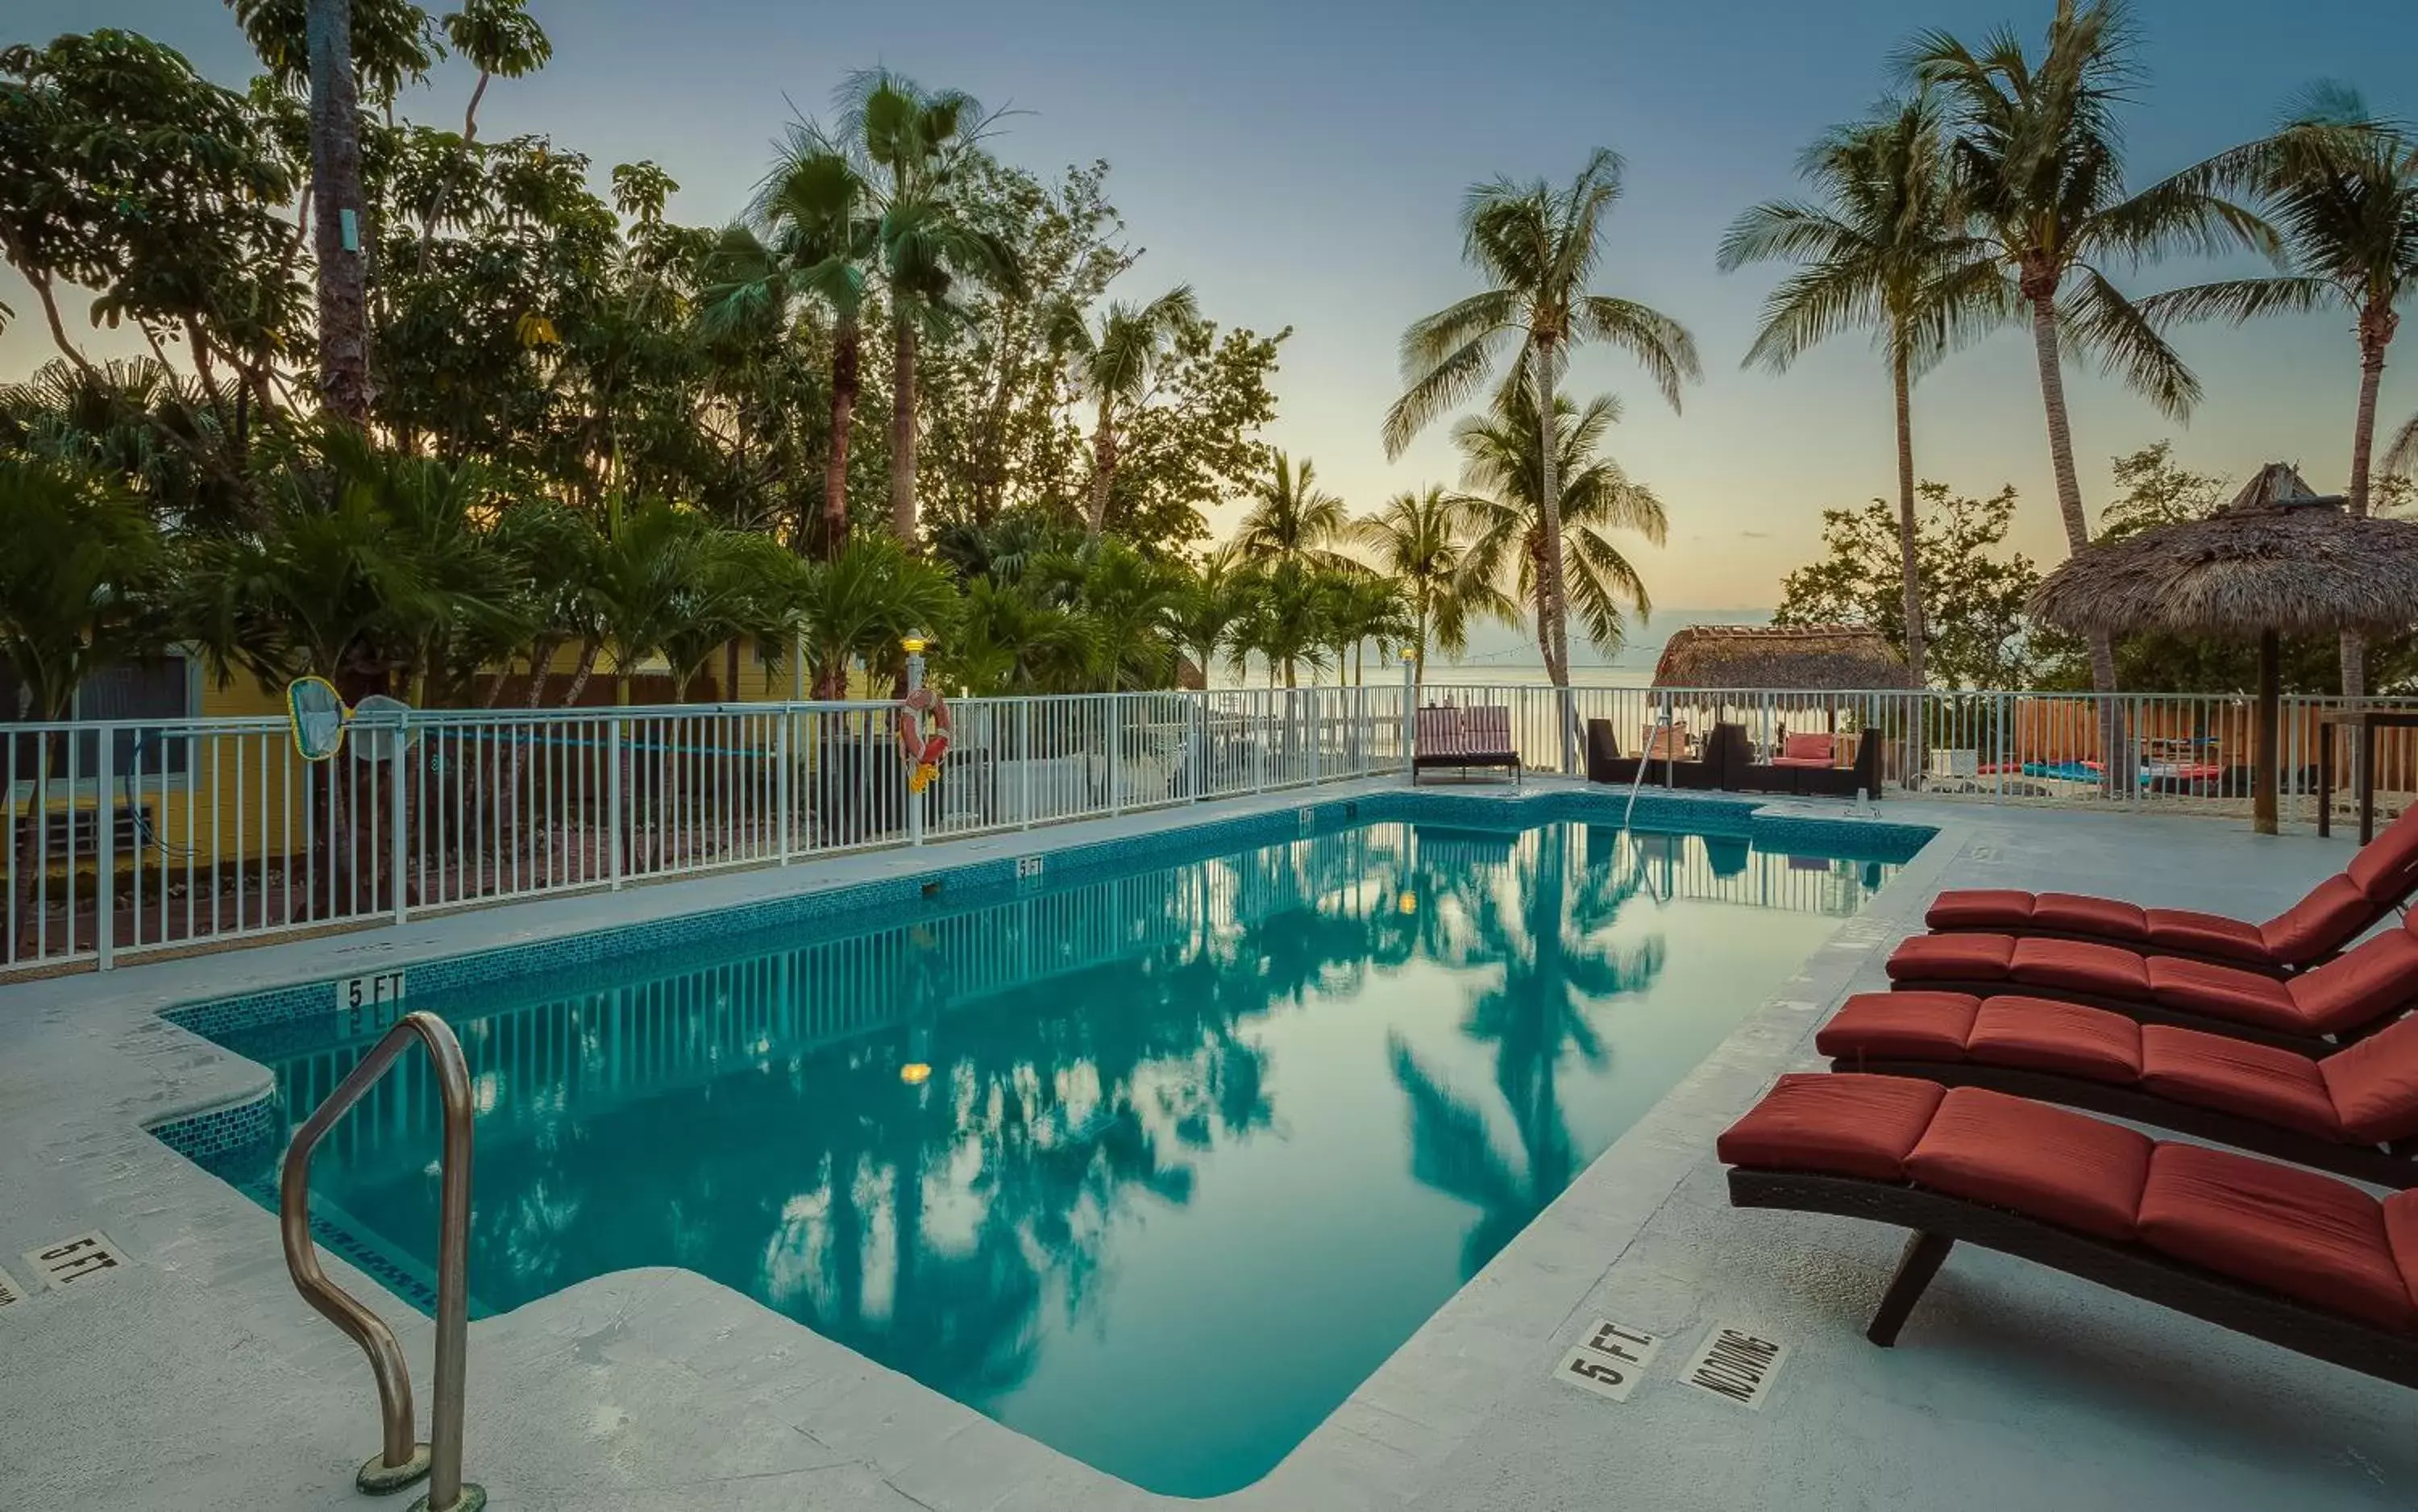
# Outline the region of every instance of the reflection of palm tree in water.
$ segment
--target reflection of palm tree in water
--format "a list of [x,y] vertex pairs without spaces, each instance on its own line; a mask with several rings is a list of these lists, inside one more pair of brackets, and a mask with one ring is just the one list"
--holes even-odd
[[1573,878],[1569,866],[1570,827],[1552,826],[1534,832],[1532,845],[1462,893],[1480,904],[1472,912],[1476,946],[1462,964],[1500,963],[1501,982],[1474,995],[1462,1032],[1493,1048],[1495,1086],[1510,1117],[1518,1150],[1511,1155],[1498,1150],[1483,1111],[1457,1095],[1396,1035],[1390,1039],[1395,1077],[1410,1101],[1414,1176],[1423,1184],[1477,1206],[1481,1217],[1464,1240],[1463,1277],[1474,1273],[1536,1216],[1575,1176],[1580,1161],[1560,1104],[1556,1073],[1568,1056],[1599,1068],[1609,1057],[1587,1015],[1597,1001],[1645,990],[1662,971],[1665,946],[1659,936],[1626,950],[1610,947],[1599,933],[1635,889],[1611,865],[1587,865]]

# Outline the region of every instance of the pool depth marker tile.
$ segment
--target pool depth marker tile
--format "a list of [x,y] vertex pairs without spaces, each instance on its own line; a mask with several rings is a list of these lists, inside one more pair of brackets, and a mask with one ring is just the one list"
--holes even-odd
[[1577,1347],[1562,1356],[1553,1368],[1554,1379],[1616,1402],[1625,1402],[1660,1348],[1660,1338],[1599,1317],[1591,1322]]
[[4,1269],[0,1269],[0,1309],[25,1300],[26,1293]]
[[63,1290],[72,1285],[122,1271],[127,1262],[109,1239],[99,1230],[92,1230],[39,1249],[24,1251],[23,1256],[40,1280],[54,1290]]
[[1683,1383],[1752,1410],[1760,1410],[1790,1352],[1790,1347],[1729,1324],[1717,1324],[1682,1373]]

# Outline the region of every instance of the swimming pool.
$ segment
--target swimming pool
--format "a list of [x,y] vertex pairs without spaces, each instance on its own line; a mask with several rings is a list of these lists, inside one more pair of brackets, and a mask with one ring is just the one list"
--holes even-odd
[[[480,1106],[471,1283],[475,1313],[511,1309],[602,1273],[664,1264],[697,1271],[1077,1459],[1157,1492],[1209,1497],[1257,1480],[1725,1035],[1913,852],[1904,834],[1857,859],[1761,848],[1750,839],[1555,822],[1517,830],[1407,820],[1355,824],[1174,862],[940,895],[412,1000],[456,1026]],[[324,1146],[314,1172],[326,1237],[423,1306],[436,1233],[435,1101],[418,1075],[390,1077]],[[285,1109],[308,1110],[336,1084],[391,1016],[321,1013],[214,1034],[275,1073],[276,1123],[213,1168],[268,1203]]]

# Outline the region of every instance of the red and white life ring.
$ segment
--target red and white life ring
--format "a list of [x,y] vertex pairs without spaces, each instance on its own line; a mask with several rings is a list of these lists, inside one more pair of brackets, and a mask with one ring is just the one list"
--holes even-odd
[[[898,705],[896,731],[901,753],[911,773],[911,782],[918,791],[937,774],[952,741],[953,724],[946,701],[934,688],[923,687],[909,694]],[[931,727],[925,727],[927,715]]]

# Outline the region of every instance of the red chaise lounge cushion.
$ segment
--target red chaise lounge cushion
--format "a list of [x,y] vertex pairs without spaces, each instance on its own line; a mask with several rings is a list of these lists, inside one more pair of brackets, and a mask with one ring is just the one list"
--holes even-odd
[[2196,1145],[2153,1140],[2115,1124],[1983,1090],[1837,1073],[1783,1077],[1768,1095],[1719,1139],[1720,1157],[1735,1168],[1911,1183],[2088,1235],[2140,1244],[2185,1263],[2389,1330],[2418,1333],[2418,1191],[2380,1201],[2359,1187],[2328,1176]]

